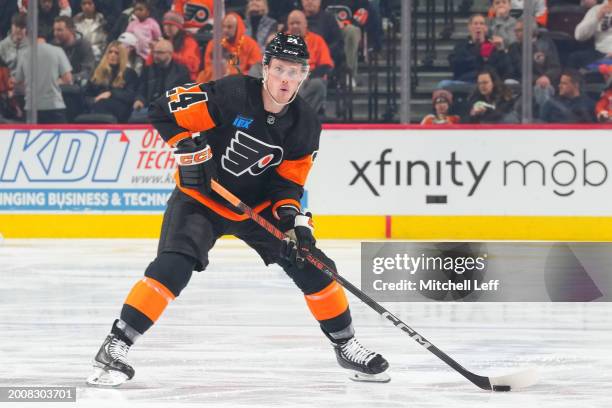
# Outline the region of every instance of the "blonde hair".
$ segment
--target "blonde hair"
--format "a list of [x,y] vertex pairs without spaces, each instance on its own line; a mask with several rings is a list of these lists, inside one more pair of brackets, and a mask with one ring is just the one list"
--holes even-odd
[[113,48],[117,49],[119,56],[119,68],[118,73],[111,85],[114,87],[119,88],[123,87],[125,83],[124,73],[128,65],[128,57],[126,49],[121,44],[119,41],[113,41],[108,45],[102,58],[95,70],[91,79],[91,81],[97,85],[103,85],[108,86],[110,83],[112,72],[111,66],[108,61],[108,57],[109,51]]

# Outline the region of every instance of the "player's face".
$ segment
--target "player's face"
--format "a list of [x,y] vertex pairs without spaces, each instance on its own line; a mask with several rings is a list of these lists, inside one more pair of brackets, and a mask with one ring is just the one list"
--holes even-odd
[[268,72],[267,79],[267,86],[269,91],[276,100],[281,103],[287,103],[293,96],[297,90],[300,83],[306,76],[308,71],[301,64],[273,58],[269,65],[265,68]]

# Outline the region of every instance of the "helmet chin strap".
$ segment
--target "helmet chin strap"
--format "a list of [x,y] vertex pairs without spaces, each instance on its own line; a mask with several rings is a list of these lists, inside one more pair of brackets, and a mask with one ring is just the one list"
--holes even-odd
[[296,90],[291,99],[287,103],[278,102],[274,96],[272,95],[267,86],[268,72],[267,73],[268,66],[264,64],[262,72],[263,78],[262,80],[263,86],[269,96],[274,104],[278,106],[285,106],[293,102],[297,96],[300,88],[306,78],[306,76],[300,81]]

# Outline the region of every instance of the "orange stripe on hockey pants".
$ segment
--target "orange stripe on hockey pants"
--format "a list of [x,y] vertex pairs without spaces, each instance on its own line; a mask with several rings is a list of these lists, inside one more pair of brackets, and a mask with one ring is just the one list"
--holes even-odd
[[175,297],[169,289],[156,280],[148,277],[145,277],[136,283],[126,298],[125,303],[133,307],[142,313],[155,323],[166,307]]
[[313,316],[319,321],[335,318],[348,309],[348,301],[342,287],[335,281],[334,281],[322,290],[313,294],[305,295],[306,302]]

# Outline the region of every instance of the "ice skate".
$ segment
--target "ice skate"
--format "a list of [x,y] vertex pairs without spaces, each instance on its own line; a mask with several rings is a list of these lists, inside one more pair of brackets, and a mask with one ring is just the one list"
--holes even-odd
[[387,360],[379,354],[369,350],[362,346],[354,336],[346,341],[333,344],[338,362],[342,367],[353,371],[349,378],[354,381],[373,382],[381,382],[385,383],[390,381],[389,375],[383,372],[389,367]]
[[116,387],[133,378],[135,371],[129,363],[127,359],[127,354],[131,346],[116,334],[112,333],[108,335],[94,358],[94,373],[87,378],[87,384],[92,386],[107,387]]

